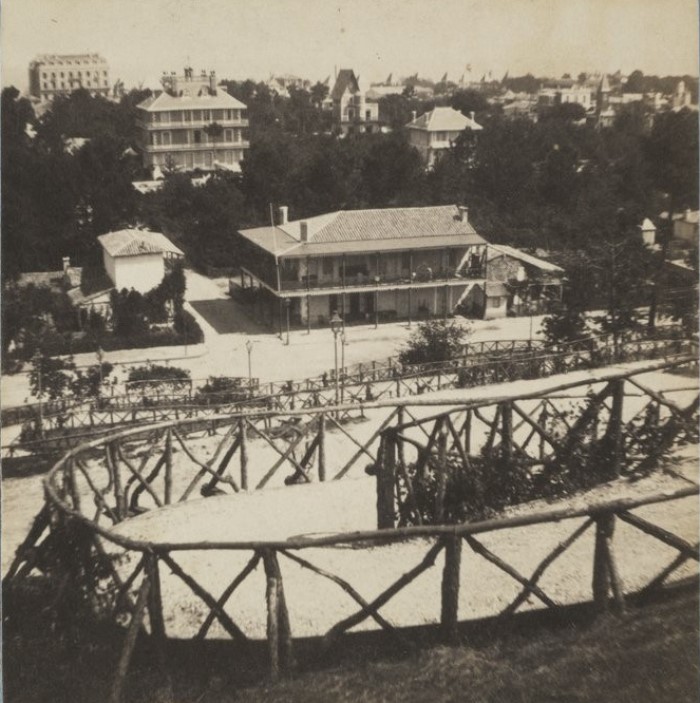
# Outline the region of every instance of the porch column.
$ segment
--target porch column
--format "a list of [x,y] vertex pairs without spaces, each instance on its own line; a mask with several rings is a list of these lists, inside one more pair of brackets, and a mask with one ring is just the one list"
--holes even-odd
[[307,274],[306,287],[307,291],[306,300],[306,306],[307,328],[307,334],[310,334],[311,328],[310,300],[309,289],[310,291],[310,266],[309,268],[310,261],[308,255],[306,258],[306,268]]

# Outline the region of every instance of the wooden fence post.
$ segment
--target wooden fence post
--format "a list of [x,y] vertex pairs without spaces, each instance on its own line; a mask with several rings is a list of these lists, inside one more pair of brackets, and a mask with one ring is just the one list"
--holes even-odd
[[167,505],[172,502],[172,472],[173,468],[172,453],[172,431],[168,429],[165,440],[165,450],[164,454],[165,458],[165,479],[164,504]]
[[241,485],[242,490],[248,490],[248,462],[247,439],[247,428],[246,417],[239,418],[240,459]]
[[445,559],[442,580],[441,624],[444,640],[450,644],[458,644],[458,609],[459,599],[462,538],[456,535],[444,537],[444,547]]
[[513,452],[513,411],[512,402],[508,401],[501,404],[502,435],[501,439],[502,455],[508,462],[512,462]]
[[596,517],[596,531],[593,576],[593,598],[596,611],[600,613],[608,611],[609,605],[608,601],[610,592],[612,592],[617,613],[625,612],[625,605],[623,588],[617,568],[612,544],[615,522],[615,516],[611,512]]
[[440,423],[437,432],[438,464],[438,481],[436,497],[435,513],[438,523],[442,523],[445,518],[445,510],[444,505],[446,490],[448,469],[447,460],[447,435],[448,431],[445,418],[441,417],[436,422]]
[[270,674],[273,679],[278,678],[281,671],[288,670],[292,665],[292,640],[287,607],[284,594],[282,577],[276,554],[273,550],[265,549],[262,553],[265,572],[267,581],[266,596],[268,610],[267,619],[267,631],[268,647],[270,658]]
[[167,651],[167,638],[165,628],[158,559],[155,554],[145,554],[145,572],[150,583],[150,587],[147,602],[151,632],[151,638],[155,649],[157,661],[165,680],[165,685],[158,700],[169,701],[173,700],[172,684],[168,668]]
[[394,509],[394,486],[396,467],[396,447],[397,441],[394,428],[389,428],[383,433],[381,443],[376,474],[377,502],[377,521],[378,529],[393,528],[395,520]]
[[319,438],[318,451],[318,471],[319,481],[324,482],[326,479],[326,464],[325,441],[325,413],[321,413],[319,417],[319,427],[318,434]]
[[608,428],[609,437],[611,444],[611,477],[619,477],[621,468],[623,448],[623,441],[622,430],[623,428],[622,417],[624,394],[624,379],[618,379],[611,381],[612,389],[612,405],[610,418]]

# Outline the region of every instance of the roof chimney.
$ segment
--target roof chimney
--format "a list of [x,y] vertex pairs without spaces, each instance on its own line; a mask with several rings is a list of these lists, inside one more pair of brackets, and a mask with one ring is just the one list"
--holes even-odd
[[458,208],[460,215],[460,221],[466,223],[468,222],[468,207],[464,206],[458,206]]
[[415,110],[413,110],[411,114],[412,114],[412,121],[415,121],[417,117],[417,111]]
[[70,267],[70,257],[66,256],[62,258],[63,271],[66,273]]
[[281,206],[278,208],[279,216],[279,225],[286,225],[288,222],[288,206]]
[[475,113],[474,111],[470,111],[470,118],[473,123],[475,119]]
[[215,71],[211,71],[209,77],[209,89],[211,95],[216,95],[217,91],[217,86],[216,75]]
[[300,242],[308,242],[308,221],[300,221]]

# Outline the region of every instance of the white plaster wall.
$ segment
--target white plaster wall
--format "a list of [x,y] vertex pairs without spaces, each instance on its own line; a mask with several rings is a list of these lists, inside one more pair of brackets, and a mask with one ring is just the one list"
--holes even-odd
[[[162,281],[165,271],[162,253],[144,255],[112,258],[105,255],[105,268],[119,291],[124,288],[128,290],[132,288],[139,292],[144,293],[155,287]],[[107,262],[109,258],[112,262],[112,273]]]

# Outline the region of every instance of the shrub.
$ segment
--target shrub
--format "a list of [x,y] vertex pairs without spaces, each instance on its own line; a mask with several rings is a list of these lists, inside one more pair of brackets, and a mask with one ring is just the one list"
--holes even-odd
[[458,357],[461,352],[465,338],[470,330],[452,320],[428,320],[420,323],[403,350],[399,353],[399,359],[402,364],[408,365],[446,361]]
[[128,382],[162,381],[190,380],[190,370],[177,367],[150,364],[133,368],[129,371]]

